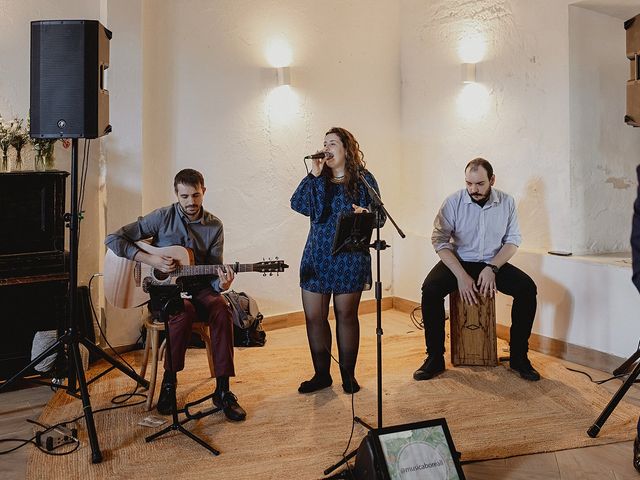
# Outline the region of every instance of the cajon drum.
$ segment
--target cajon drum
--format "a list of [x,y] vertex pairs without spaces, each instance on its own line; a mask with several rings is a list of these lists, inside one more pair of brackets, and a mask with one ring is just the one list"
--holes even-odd
[[454,366],[469,365],[494,366],[498,365],[495,307],[495,297],[485,297],[478,295],[479,305],[466,305],[457,290],[450,294],[450,326],[451,348],[451,361]]

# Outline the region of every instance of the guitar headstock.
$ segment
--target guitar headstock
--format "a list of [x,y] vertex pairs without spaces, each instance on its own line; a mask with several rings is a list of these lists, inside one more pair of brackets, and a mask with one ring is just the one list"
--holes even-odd
[[274,260],[265,260],[253,264],[253,271],[260,272],[266,274],[280,273],[290,266],[284,263],[284,260],[278,259],[277,258]]

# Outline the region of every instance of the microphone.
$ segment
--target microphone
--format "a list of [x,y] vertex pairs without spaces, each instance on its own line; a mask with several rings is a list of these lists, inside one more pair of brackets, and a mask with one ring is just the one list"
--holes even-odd
[[332,158],[333,156],[331,153],[327,152],[319,152],[317,153],[305,156],[304,159],[320,159],[324,158],[329,159],[327,158]]

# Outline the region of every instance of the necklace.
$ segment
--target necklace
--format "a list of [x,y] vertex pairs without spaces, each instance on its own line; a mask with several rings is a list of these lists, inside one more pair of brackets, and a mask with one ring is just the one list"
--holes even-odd
[[343,175],[341,176],[333,177],[329,180],[333,183],[339,184],[344,182],[345,175]]

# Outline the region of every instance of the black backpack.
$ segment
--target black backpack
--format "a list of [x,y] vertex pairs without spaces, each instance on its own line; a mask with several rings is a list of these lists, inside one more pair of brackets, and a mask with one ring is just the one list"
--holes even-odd
[[223,294],[229,303],[232,309],[234,328],[234,346],[241,347],[245,347],[264,346],[266,339],[266,333],[262,326],[263,315],[259,311],[256,301],[244,292],[238,292],[231,290]]

